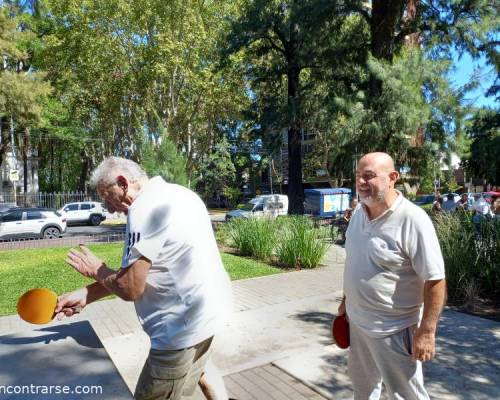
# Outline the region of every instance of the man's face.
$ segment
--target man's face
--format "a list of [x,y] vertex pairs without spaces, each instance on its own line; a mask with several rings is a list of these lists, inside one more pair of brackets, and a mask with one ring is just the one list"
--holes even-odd
[[125,203],[126,197],[126,190],[122,187],[117,184],[107,185],[100,184],[97,186],[97,190],[104,203],[107,210],[111,213],[118,212],[122,212],[126,214],[128,211],[128,204]]
[[364,161],[362,160],[359,164],[356,174],[356,187],[361,201],[368,206],[372,206],[384,201],[393,185],[390,175],[390,171],[387,171],[379,167],[374,163],[368,160]]

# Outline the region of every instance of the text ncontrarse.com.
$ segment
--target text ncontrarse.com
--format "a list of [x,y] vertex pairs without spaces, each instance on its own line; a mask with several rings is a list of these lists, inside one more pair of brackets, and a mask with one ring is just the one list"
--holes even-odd
[[28,385],[0,385],[0,395],[7,394],[13,395],[46,394],[56,394],[54,395],[63,394],[102,394],[103,390],[102,386],[80,385],[71,386],[69,385],[39,385],[32,384]]

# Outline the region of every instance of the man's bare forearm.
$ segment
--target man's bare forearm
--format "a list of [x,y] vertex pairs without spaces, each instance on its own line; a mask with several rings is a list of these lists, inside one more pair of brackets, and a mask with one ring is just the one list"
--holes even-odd
[[111,292],[105,287],[98,282],[93,283],[86,286],[87,292],[86,300],[86,304],[89,304],[107,296],[111,294]]
[[97,282],[105,289],[110,293],[115,294],[124,300],[129,301],[134,300],[134,299],[131,293],[130,287],[126,284],[126,280],[124,276],[125,271],[121,270],[117,272],[111,269],[105,265],[104,265],[99,268],[96,278]]
[[424,287],[424,305],[422,321],[420,325],[420,330],[434,334],[436,330],[438,321],[446,300],[446,282],[443,278],[442,280],[426,281]]

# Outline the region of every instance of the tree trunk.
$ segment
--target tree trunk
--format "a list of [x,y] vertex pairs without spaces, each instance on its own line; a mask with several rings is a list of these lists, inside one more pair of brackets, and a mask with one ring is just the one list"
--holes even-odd
[[85,184],[87,179],[89,167],[89,159],[86,154],[84,150],[82,150],[80,154],[81,154],[82,161],[80,175],[79,179],[78,188],[77,190],[81,192],[85,192]]
[[23,177],[24,199],[25,205],[26,207],[26,202],[28,191],[28,153],[30,153],[29,149],[30,145],[30,132],[28,127],[24,127],[23,142],[22,150],[23,164]]
[[10,142],[10,128],[9,119],[6,117],[0,117],[0,167],[2,166],[4,159],[5,153],[7,152],[8,146]]
[[[418,6],[419,0],[409,0],[406,6],[405,19],[405,25],[414,26],[416,27],[420,18],[418,10]],[[410,48],[416,48],[420,46],[420,38],[421,34],[418,30],[407,34],[404,38],[405,47]]]
[[288,186],[289,208],[289,214],[296,214],[300,215],[304,213],[303,198],[302,165],[301,132],[301,126],[298,115],[298,111],[299,93],[298,93],[300,69],[292,64],[288,72],[288,98],[289,116],[288,139]]
[[[399,25],[402,15],[404,0],[372,0],[371,31],[371,53],[377,59],[392,61],[394,52],[395,32]],[[381,81],[372,75],[370,78],[370,97],[377,97],[381,94],[382,85]]]

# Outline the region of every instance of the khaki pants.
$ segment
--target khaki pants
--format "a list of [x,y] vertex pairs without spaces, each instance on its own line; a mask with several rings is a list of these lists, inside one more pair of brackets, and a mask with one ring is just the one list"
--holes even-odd
[[179,400],[186,396],[191,396],[194,392],[202,374],[206,363],[210,356],[213,337],[210,338],[194,346],[188,348],[177,350],[159,350],[151,349],[148,357],[141,372],[134,396],[135,399],[142,400]]

